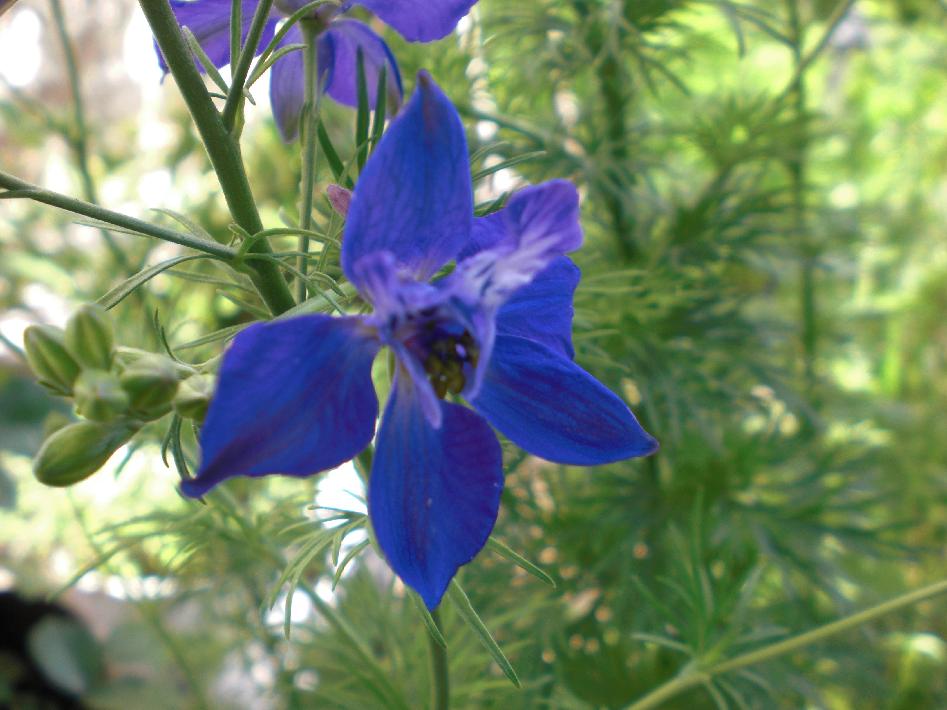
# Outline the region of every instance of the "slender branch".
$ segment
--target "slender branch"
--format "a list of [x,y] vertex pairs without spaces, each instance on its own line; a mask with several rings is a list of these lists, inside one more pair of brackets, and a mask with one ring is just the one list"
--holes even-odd
[[[75,50],[67,31],[61,0],[48,0],[66,65],[73,106],[73,127],[64,127],[64,136],[75,154],[75,162],[81,178],[83,195],[88,202],[97,204],[99,200],[89,165],[88,134],[77,61]],[[107,230],[100,230],[107,247],[116,263],[129,275],[133,272],[132,266],[112,235]]]
[[[318,68],[317,63],[317,37],[322,28],[321,24],[303,19],[300,23],[305,45],[304,54],[304,104],[300,137],[302,152],[301,196],[299,226],[301,230],[310,230],[312,226],[313,195],[316,170],[316,151],[318,143],[315,134],[318,108],[317,99]],[[308,268],[309,237],[301,232],[298,239],[298,249],[301,253],[297,267],[302,275],[306,275]],[[297,301],[302,302],[309,296],[305,277],[298,280]]]
[[[230,247],[152,224],[105,208],[45,189],[0,171],[0,187],[13,192],[12,197],[29,199],[116,226],[122,229],[131,231],[183,246],[227,260],[233,260],[238,253]],[[0,198],[4,197],[4,193],[0,193]]]
[[[810,66],[803,54],[804,32],[796,0],[785,0],[789,21],[789,33],[792,43],[792,56],[794,64],[794,83],[790,85],[790,92],[795,129],[792,154],[786,162],[791,184],[793,241],[799,245],[799,298],[803,376],[803,381],[810,400],[815,396],[816,380],[816,363],[818,355],[819,337],[816,271],[818,250],[809,233],[807,221],[807,203],[806,194],[808,143],[806,66]],[[849,0],[843,0],[839,7],[844,7]],[[823,40],[817,48],[826,46]]]
[[244,96],[244,87],[254,57],[273,4],[273,0],[260,0],[251,23],[244,46],[235,65],[232,58],[232,79],[226,102],[221,113],[223,125],[228,132],[233,132],[238,111],[242,105]]
[[[447,651],[428,633],[431,682],[430,706],[432,710],[449,710],[449,673]],[[431,612],[431,616],[436,626],[442,630],[438,609]]]
[[947,593],[947,579],[930,585],[812,630],[702,669],[692,663],[680,675],[656,689],[627,708],[627,710],[648,710],[659,707],[661,703],[692,688],[709,682],[716,676],[749,667],[801,649],[841,633],[851,630],[889,614],[915,605],[921,602]]
[[[809,67],[823,52],[840,24],[854,4],[855,0],[840,0],[828,19],[825,31],[811,51],[803,57],[800,49],[800,56],[797,62],[792,76],[783,90],[774,100],[774,104],[779,104],[793,92],[801,76],[807,71]],[[797,8],[791,8],[791,11],[799,12]]]
[[[261,232],[263,227],[253,196],[237,144],[225,126],[198,72],[177,20],[167,0],[138,0],[142,9],[194,121],[218,178],[230,212],[237,224],[251,235]],[[253,260],[251,278],[273,315],[284,312],[295,305],[292,295],[277,265],[269,260]],[[259,238],[250,250],[256,253],[272,253],[268,241]]]

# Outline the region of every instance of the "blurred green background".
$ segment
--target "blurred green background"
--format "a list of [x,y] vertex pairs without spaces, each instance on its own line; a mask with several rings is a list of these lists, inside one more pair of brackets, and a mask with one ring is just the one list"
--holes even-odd
[[[552,576],[555,589],[488,549],[461,572],[462,585],[522,680],[515,689],[449,603],[443,610],[455,708],[623,708],[695,659],[724,659],[947,576],[947,9],[943,0],[482,0],[454,35],[434,45],[413,46],[389,36],[409,89],[417,68],[427,67],[460,109],[468,126],[479,200],[485,203],[522,184],[566,176],[582,191],[586,247],[575,256],[584,274],[576,299],[577,360],[624,397],[663,446],[653,458],[589,470],[546,464],[505,445],[509,474],[496,536]],[[89,708],[427,708],[426,628],[405,590],[369,550],[347,567],[335,591],[332,546],[309,553],[323,528],[313,504],[359,509],[359,480],[350,467],[310,480],[233,481],[211,506],[182,500],[160,450],[168,420],[151,425],[94,477],[68,491],[43,488],[29,468],[49,415],[70,412],[33,383],[17,349],[29,322],[62,324],[78,303],[99,297],[130,272],[179,253],[176,248],[116,233],[110,249],[100,232],[51,209],[17,199],[0,202],[0,588],[57,598],[85,621],[95,641],[63,634],[44,648]],[[166,220],[153,207],[183,212],[222,242],[230,237],[226,208],[172,80],[161,82],[146,23],[133,1],[23,0],[0,18],[0,168],[21,178],[151,220]],[[778,660],[715,679],[666,703],[668,708],[947,708],[947,602],[934,600]],[[198,363],[221,350],[201,337],[257,317],[252,296],[226,287],[213,266],[191,261],[113,309],[120,343],[155,349],[154,312],[179,356]],[[296,211],[300,156],[279,140],[260,84],[243,133],[244,158],[267,226]],[[84,133],[78,123],[55,17],[63,9],[84,100]],[[352,154],[352,111],[330,105],[325,120],[342,154]],[[287,612],[287,565],[299,587]],[[341,547],[342,558],[365,537],[353,532]],[[0,673],[0,707],[12,701]]]

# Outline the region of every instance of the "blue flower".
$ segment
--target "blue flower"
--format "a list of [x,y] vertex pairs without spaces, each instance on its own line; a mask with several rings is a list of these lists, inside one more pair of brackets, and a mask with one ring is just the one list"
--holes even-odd
[[[356,59],[358,50],[362,49],[367,83],[370,88],[376,86],[381,69],[387,65],[389,104],[394,109],[400,104],[403,93],[400,73],[395,59],[384,40],[364,23],[343,17],[343,13],[356,4],[369,9],[409,41],[432,41],[446,36],[477,1],[473,0],[349,0],[338,5],[327,5],[317,8],[312,16],[326,26],[318,40],[318,64],[325,91],[335,100],[349,106],[357,106]],[[218,68],[230,63],[230,26],[231,0],[170,0],[172,8],[180,24],[190,29],[213,64]],[[275,120],[285,141],[292,141],[298,134],[299,122],[304,102],[303,53],[296,51],[282,57],[272,67],[270,98]],[[273,13],[265,26],[257,51],[261,52],[274,37],[277,22],[308,4],[307,0],[275,0]],[[259,0],[242,0],[243,37],[245,41]],[[298,25],[291,28],[278,47],[302,43],[302,35]],[[167,72],[167,67],[159,52],[160,65]],[[374,103],[374,91],[369,92]]]
[[218,388],[201,433],[203,461],[196,478],[183,484],[185,494],[198,497],[229,476],[309,475],[348,461],[372,441],[379,406],[372,382],[372,363],[383,346],[392,350],[397,370],[378,433],[368,489],[369,512],[376,538],[392,569],[434,609],[458,567],[470,561],[485,544],[496,520],[503,482],[501,448],[491,426],[524,449],[547,460],[576,465],[595,465],[652,453],[658,444],[642,429],[625,403],[572,361],[572,298],[580,273],[566,254],[582,244],[577,191],[568,181],[552,181],[518,191],[501,212],[474,220],[466,135],[455,109],[427,74],[421,72],[416,93],[384,135],[355,187],[344,233],[341,258],[343,272],[375,309],[370,315],[342,317],[306,315],[249,327],[239,334],[223,359]]

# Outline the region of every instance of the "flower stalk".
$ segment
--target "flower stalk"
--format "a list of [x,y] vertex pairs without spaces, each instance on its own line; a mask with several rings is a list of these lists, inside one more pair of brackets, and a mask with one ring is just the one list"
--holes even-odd
[[0,170],[0,187],[9,192],[0,194],[0,198],[22,198],[45,204],[116,226],[125,231],[133,232],[190,248],[229,261],[235,259],[237,251],[228,246],[196,237],[186,233],[151,224],[142,220],[120,213],[52,191],[45,189],[4,172]]
[[236,123],[236,119],[243,102],[245,85],[255,53],[273,4],[273,0],[261,0],[257,7],[243,48],[233,66],[233,70],[230,91],[221,114],[223,124],[227,131],[233,133]]
[[[178,86],[201,137],[219,181],[230,212],[237,224],[252,236],[264,230],[238,147],[213,102],[196,67],[177,20],[167,0],[138,0],[170,70]],[[277,265],[270,260],[259,259],[251,262],[251,279],[272,313],[277,315],[296,305],[291,292]],[[253,253],[273,253],[266,239],[257,239],[251,249]]]
[[[317,150],[316,125],[318,114],[318,54],[317,39],[323,25],[318,21],[304,19],[299,22],[305,43],[304,56],[304,104],[301,123],[300,140],[302,155],[301,195],[299,224],[300,230],[311,230],[313,225],[312,215],[314,186],[316,173]],[[304,233],[300,233],[298,241],[299,257],[297,267],[302,277],[298,280],[297,293],[297,300],[302,303],[308,296],[306,276],[308,268],[309,237]]]
[[[50,0],[49,4],[66,65],[73,107],[73,124],[67,132],[65,137],[75,156],[75,161],[81,178],[83,195],[90,203],[98,203],[97,191],[89,167],[88,134],[78,68],[74,47],[68,34],[61,0]],[[132,273],[132,268],[126,256],[109,232],[103,229],[101,233],[112,258],[126,274]]]

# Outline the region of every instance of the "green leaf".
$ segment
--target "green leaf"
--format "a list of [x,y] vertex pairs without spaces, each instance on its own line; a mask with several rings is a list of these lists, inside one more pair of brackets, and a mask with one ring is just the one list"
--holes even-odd
[[106,308],[111,309],[140,287],[153,278],[165,271],[185,262],[200,259],[216,258],[209,255],[186,255],[172,258],[147,268],[130,277],[99,298],[97,302]]
[[373,151],[378,144],[384,131],[387,112],[387,65],[383,65],[379,73],[378,82],[376,88],[376,98],[373,123],[371,133],[371,150]]
[[505,192],[494,200],[481,203],[478,203],[475,207],[475,215],[479,217],[488,215],[498,211],[503,207],[510,196],[510,192]]
[[246,88],[249,89],[255,82],[259,80],[266,71],[281,58],[293,52],[300,51],[305,49],[305,45],[298,43],[283,46],[277,51],[272,54],[263,62],[259,62],[247,80]]
[[480,180],[501,170],[515,166],[519,164],[544,157],[547,155],[546,151],[540,150],[516,156],[480,170],[473,174],[472,178],[473,182]]
[[236,325],[223,328],[182,344],[175,347],[175,351],[180,351],[194,348],[223,340],[228,340],[240,332],[252,323],[242,323]]
[[409,596],[414,604],[433,640],[442,648],[447,650],[447,643],[440,629],[437,625],[433,617],[418,594],[409,589]]
[[509,560],[526,571],[554,588],[557,586],[553,578],[536,565],[517,553],[504,543],[492,537],[488,539],[487,546],[493,551]]
[[191,30],[187,27],[182,27],[182,31],[189,46],[193,54],[201,64],[208,75],[222,92],[224,100],[229,91],[229,88],[217,69],[204,51],[199,42]]
[[447,591],[448,597],[461,617],[471,628],[506,676],[517,688],[521,687],[520,681],[513,667],[475,610],[466,594],[456,580],[451,581]]
[[201,226],[185,215],[169,209],[163,208],[151,208],[151,210],[169,217],[179,223],[188,231],[195,236],[202,238],[210,242],[216,242],[211,234]]
[[280,44],[288,33],[302,18],[309,17],[315,9],[334,0],[315,0],[297,9],[282,23],[270,42],[260,55],[257,66],[250,75],[259,73],[262,74],[264,70],[260,70],[260,66],[266,62],[274,52],[278,50]]
[[351,549],[337,566],[333,579],[332,586],[333,592],[337,586],[342,575],[349,564],[352,561],[371,543],[366,539],[359,543]]
[[[345,174],[345,166],[334,146],[327,132],[321,119],[317,123],[317,134],[319,141],[321,147],[336,181],[342,181]],[[344,179],[345,186],[351,189],[354,184],[349,176]]]
[[243,24],[242,17],[243,3],[239,0],[232,0],[231,4],[230,27],[230,64],[232,68],[235,65],[241,53],[242,43],[242,28]]
[[357,162],[360,174],[364,167],[368,156],[368,144],[370,109],[366,75],[365,76],[364,56],[360,46],[357,51],[356,63],[357,69],[357,94],[358,100],[356,122],[355,143],[357,151]]

